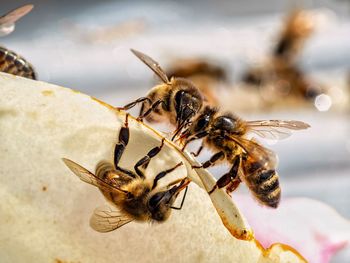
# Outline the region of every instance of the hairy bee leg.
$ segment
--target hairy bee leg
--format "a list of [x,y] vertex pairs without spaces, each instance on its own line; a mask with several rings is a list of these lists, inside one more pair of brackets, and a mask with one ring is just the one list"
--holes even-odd
[[[226,186],[228,186],[227,191],[229,193],[233,192],[238,186],[241,181],[240,180],[238,176],[238,172],[240,164],[240,157],[238,156],[236,156],[234,160],[233,165],[228,173],[225,174],[219,178],[214,186],[208,193],[208,194],[212,194],[211,193],[218,188],[222,188]],[[231,186],[232,183],[232,187],[236,186],[235,187],[232,191],[229,192],[228,188]]]
[[139,168],[140,166],[144,166],[146,168],[152,158],[156,156],[161,150],[164,144],[164,142],[165,138],[163,138],[160,146],[157,146],[151,149],[147,154],[147,155],[142,158],[135,164],[134,168],[137,174],[142,178],[144,178],[145,177],[143,173]]
[[152,112],[162,103],[164,104],[165,102],[162,100],[158,100],[152,104],[149,109],[141,114],[137,119],[138,121],[142,121],[144,117],[145,118],[146,117]]
[[153,183],[152,190],[157,186],[158,181],[166,175],[170,173],[180,166],[183,165],[183,162],[181,162],[179,163],[173,167],[164,171],[160,172],[155,178]]
[[241,183],[241,179],[240,178],[236,178],[234,179],[227,185],[226,190],[227,193],[230,194],[235,191],[240,184]]
[[224,158],[225,155],[223,151],[219,151],[221,152],[216,153],[207,161],[203,163],[201,164],[203,165],[197,166],[192,166],[192,168],[207,168],[211,166],[215,165],[216,162],[221,159]]
[[139,103],[146,101],[148,101],[151,105],[152,103],[152,102],[150,98],[146,97],[141,97],[134,101],[125,105],[126,106],[120,107],[115,107],[119,110],[127,110],[132,108]]
[[122,127],[119,133],[119,142],[115,145],[114,154],[114,163],[115,169],[120,171],[134,178],[135,178],[135,174],[131,171],[127,169],[123,168],[118,165],[126,147],[129,141],[130,133],[128,125],[128,118],[129,114],[126,114],[125,122],[124,123],[124,127]]
[[191,152],[191,153],[194,157],[198,157],[203,149],[203,144],[202,144],[197,151],[198,152]]

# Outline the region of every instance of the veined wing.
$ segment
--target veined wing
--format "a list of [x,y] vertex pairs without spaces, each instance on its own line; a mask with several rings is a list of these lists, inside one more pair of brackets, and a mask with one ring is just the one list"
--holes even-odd
[[258,162],[268,169],[275,169],[277,165],[277,157],[274,152],[264,147],[253,140],[240,137],[236,136],[231,136],[227,137],[229,140],[233,141],[242,148],[245,153],[252,159],[256,162]]
[[133,220],[129,217],[123,214],[118,211],[112,210],[110,207],[106,206],[102,206],[104,207],[100,207],[96,208],[93,214],[90,219],[90,226],[96,231],[103,233],[109,232],[119,228],[128,223],[132,221]]
[[92,173],[83,167],[76,163],[68,159],[64,158],[62,158],[63,161],[69,169],[83,181],[87,183],[95,186],[99,188],[110,192],[115,190],[119,191],[126,192],[126,191],[119,188],[102,180]]
[[292,121],[278,120],[260,120],[256,121],[246,121],[247,125],[248,131],[253,133],[263,138],[277,140],[285,139],[291,135],[293,130],[301,130],[306,129],[310,127],[310,125],[304,122],[291,120]]
[[27,4],[29,5],[24,5],[11,11],[4,15],[0,17],[0,27],[5,25],[9,25],[13,24],[22,17],[31,11],[34,6],[31,4]]

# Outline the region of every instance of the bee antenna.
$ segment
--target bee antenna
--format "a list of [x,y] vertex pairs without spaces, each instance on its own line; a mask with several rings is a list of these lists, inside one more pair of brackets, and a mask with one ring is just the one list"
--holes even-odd
[[188,189],[188,186],[186,186],[185,190],[181,203],[179,207],[170,206],[171,209],[177,210],[181,210],[183,206],[187,193]]

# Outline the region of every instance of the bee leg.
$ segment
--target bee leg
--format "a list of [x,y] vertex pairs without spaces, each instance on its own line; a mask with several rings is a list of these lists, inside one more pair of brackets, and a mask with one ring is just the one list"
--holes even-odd
[[234,178],[234,180],[233,178],[229,184],[228,184],[226,188],[226,192],[230,195],[233,191],[235,191],[238,186],[240,185],[241,181],[241,179],[239,178]]
[[188,144],[189,143],[195,140],[200,139],[208,135],[208,131],[204,131],[200,132],[196,134],[191,138],[185,141],[185,143],[182,148],[181,150],[182,150],[183,152]]
[[196,139],[192,139],[185,141],[185,142],[182,148],[181,149],[182,152],[185,150],[188,144],[189,143],[194,140]]
[[160,172],[155,178],[153,183],[152,190],[156,187],[159,180],[169,173],[170,173],[180,166],[184,164],[181,162],[179,163],[173,167],[164,171]]
[[[241,182],[239,177],[238,176],[238,171],[240,164],[240,157],[238,156],[236,156],[234,160],[233,165],[228,173],[224,174],[223,176],[219,178],[214,186],[208,193],[209,194],[210,194],[215,191],[218,187],[219,189],[224,187],[227,186],[226,192],[229,193],[233,192],[238,186],[240,182]],[[232,192],[231,190],[232,188]]]
[[221,159],[224,158],[225,155],[223,151],[219,151],[221,152],[216,153],[207,161],[201,164],[203,165],[199,166],[192,166],[192,168],[207,168],[211,166],[215,165],[216,162]]
[[152,103],[151,99],[147,97],[142,97],[122,107],[115,107],[119,110],[127,110],[132,108],[137,104],[143,102],[148,101],[150,105]]
[[142,119],[146,117],[157,108],[160,104],[165,103],[163,100],[158,100],[152,104],[149,109],[141,114],[140,115],[137,119],[138,121],[142,121]]
[[202,144],[197,151],[198,152],[191,152],[191,153],[194,157],[198,157],[201,152],[203,148],[203,144]]
[[141,178],[145,178],[144,174],[143,173],[139,168],[141,166],[145,167],[146,169],[151,159],[152,158],[158,154],[161,150],[164,144],[164,142],[165,138],[163,138],[161,142],[161,145],[153,148],[147,153],[147,155],[142,158],[135,164],[134,168],[136,172]]
[[129,141],[130,133],[128,125],[128,118],[129,114],[126,114],[126,118],[124,123],[124,127],[122,127],[119,133],[119,142],[115,145],[114,154],[114,165],[116,169],[134,178],[135,178],[135,174],[131,171],[121,167],[118,165],[120,160]]

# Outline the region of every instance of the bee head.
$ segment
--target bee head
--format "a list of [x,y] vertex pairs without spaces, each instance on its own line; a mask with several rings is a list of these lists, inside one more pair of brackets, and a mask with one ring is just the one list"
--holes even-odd
[[203,110],[195,119],[187,129],[181,134],[180,139],[184,139],[187,140],[192,138],[192,136],[198,138],[207,133],[204,133],[207,131],[211,121],[213,117],[217,110],[213,108],[206,106]]
[[176,198],[173,194],[172,196],[169,191],[161,191],[163,192],[158,192],[151,196],[151,197],[148,202],[148,207],[151,213],[151,216],[153,220],[160,221],[164,221],[169,217],[170,213],[170,208],[171,206],[174,202]]
[[173,81],[173,86],[176,86],[178,91],[174,95],[174,100],[176,115],[176,119],[178,126],[179,126],[190,120],[192,117],[198,113],[202,106],[203,98],[201,94],[195,86],[189,81],[184,79],[179,78],[175,78],[171,80]]
[[151,216],[153,220],[161,222],[167,220],[170,215],[171,211],[170,209],[174,207],[172,207],[179,193],[185,188],[186,188],[189,183],[189,181],[185,180],[182,182],[177,186],[176,185],[171,188],[170,189],[156,192],[152,195],[151,196],[148,201],[148,208],[151,213],[152,216]]

